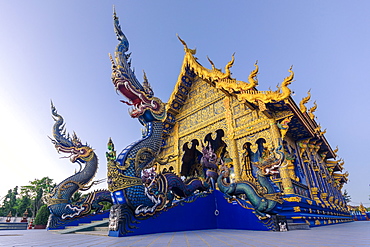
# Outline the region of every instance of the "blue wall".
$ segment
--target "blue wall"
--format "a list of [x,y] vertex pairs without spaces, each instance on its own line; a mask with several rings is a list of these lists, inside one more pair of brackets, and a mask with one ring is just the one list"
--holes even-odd
[[228,203],[221,192],[215,190],[212,193],[205,197],[199,197],[194,202],[176,206],[167,211],[163,211],[153,217],[142,221],[138,224],[134,224],[138,229],[132,229],[134,232],[123,235],[117,231],[110,231],[109,236],[117,237],[166,232],[211,229],[234,229],[257,230],[270,230],[251,212],[254,210],[242,208],[238,203]]

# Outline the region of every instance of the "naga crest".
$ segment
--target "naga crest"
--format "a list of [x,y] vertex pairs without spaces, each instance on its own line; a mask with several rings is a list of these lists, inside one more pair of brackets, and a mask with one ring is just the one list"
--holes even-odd
[[144,72],[144,82],[140,84],[131,68],[131,61],[128,60],[131,54],[126,54],[129,47],[129,43],[126,37],[123,33],[119,24],[119,20],[114,10],[113,20],[114,18],[114,29],[119,43],[116,48],[114,60],[110,54],[112,66],[112,76],[111,78],[116,90],[128,99],[128,101],[120,100],[124,103],[133,107],[130,113],[131,117],[136,118],[141,117],[148,121],[161,121],[166,117],[165,104],[160,99],[155,97],[147,78]]
[[83,145],[80,140],[75,133],[71,136],[68,134],[66,134],[64,120],[62,116],[57,113],[55,106],[51,102],[51,106],[52,118],[54,119],[55,123],[53,127],[53,135],[54,139],[50,139],[58,152],[66,153],[71,154],[65,158],[70,158],[70,162],[84,163],[91,160],[94,155],[93,149],[87,145]]

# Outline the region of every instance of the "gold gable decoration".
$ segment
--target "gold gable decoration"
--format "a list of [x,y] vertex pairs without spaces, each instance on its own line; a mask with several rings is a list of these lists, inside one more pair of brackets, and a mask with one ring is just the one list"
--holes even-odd
[[[244,102],[248,102],[257,104],[264,103],[278,102],[286,99],[291,95],[291,91],[288,87],[293,80],[294,74],[292,70],[292,65],[289,70],[290,75],[284,79],[280,87],[275,91],[270,90],[268,91],[259,91],[255,88],[258,84],[258,81],[256,77],[258,73],[258,69],[257,61],[254,65],[256,68],[252,71],[248,77],[248,82],[241,81],[231,78],[231,74],[230,69],[234,62],[234,54],[232,55],[232,59],[225,67],[225,73],[215,67],[213,62],[208,58],[212,66],[212,69],[208,69],[202,66],[194,56],[197,50],[189,49],[186,43],[178,35],[178,38],[184,46],[185,54],[181,71],[178,81],[181,81],[182,76],[186,75],[186,69],[191,69],[199,78],[206,80],[217,88],[225,91],[236,96],[239,101]],[[172,101],[174,97],[174,93],[169,100]]]

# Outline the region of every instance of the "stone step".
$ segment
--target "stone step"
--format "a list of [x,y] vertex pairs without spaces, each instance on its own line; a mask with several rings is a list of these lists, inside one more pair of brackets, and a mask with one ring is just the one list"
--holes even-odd
[[[89,225],[93,223],[100,222],[103,220],[107,220],[109,218],[103,218],[102,220],[98,220],[92,221],[89,223],[80,223],[77,225],[80,226],[84,226]],[[78,227],[76,226],[66,226],[65,229],[72,229],[76,227]]]
[[94,229],[92,230],[97,231],[104,231],[108,232],[109,230],[108,226],[102,226],[100,227],[94,227]]
[[287,225],[289,231],[294,230],[310,230],[310,228],[308,224],[304,223],[294,223],[288,222]]
[[0,230],[26,230],[28,226],[28,223],[26,222],[22,223],[18,222],[1,222],[0,225]]
[[78,231],[80,232],[75,232],[75,234],[91,235],[100,236],[108,236],[108,231]]
[[92,222],[92,223],[85,224],[85,223],[71,228],[67,228],[59,231],[56,233],[62,234],[75,233],[81,231],[93,231],[95,227],[108,226],[109,220],[110,219],[104,219],[104,220]]

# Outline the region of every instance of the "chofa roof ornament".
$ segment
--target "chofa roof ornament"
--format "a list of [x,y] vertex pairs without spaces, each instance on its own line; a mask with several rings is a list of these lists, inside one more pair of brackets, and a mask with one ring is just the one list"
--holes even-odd
[[291,90],[287,87],[293,81],[294,75],[292,69],[292,65],[289,70],[290,75],[285,78],[278,90],[274,91],[259,91],[255,89],[258,84],[257,76],[259,69],[256,61],[254,65],[256,68],[252,71],[248,77],[248,82],[241,81],[231,78],[231,73],[230,69],[233,65],[235,60],[234,54],[233,53],[231,61],[227,63],[224,69],[225,72],[216,68],[212,60],[207,57],[213,69],[208,69],[199,64],[196,57],[193,56],[197,53],[195,49],[189,49],[185,41],[178,36],[178,38],[184,46],[185,55],[182,68],[181,75],[185,75],[186,69],[190,69],[199,77],[215,85],[216,88],[224,90],[231,94],[235,94],[239,101],[247,101],[251,103],[266,103],[277,102],[287,99],[291,94]]

